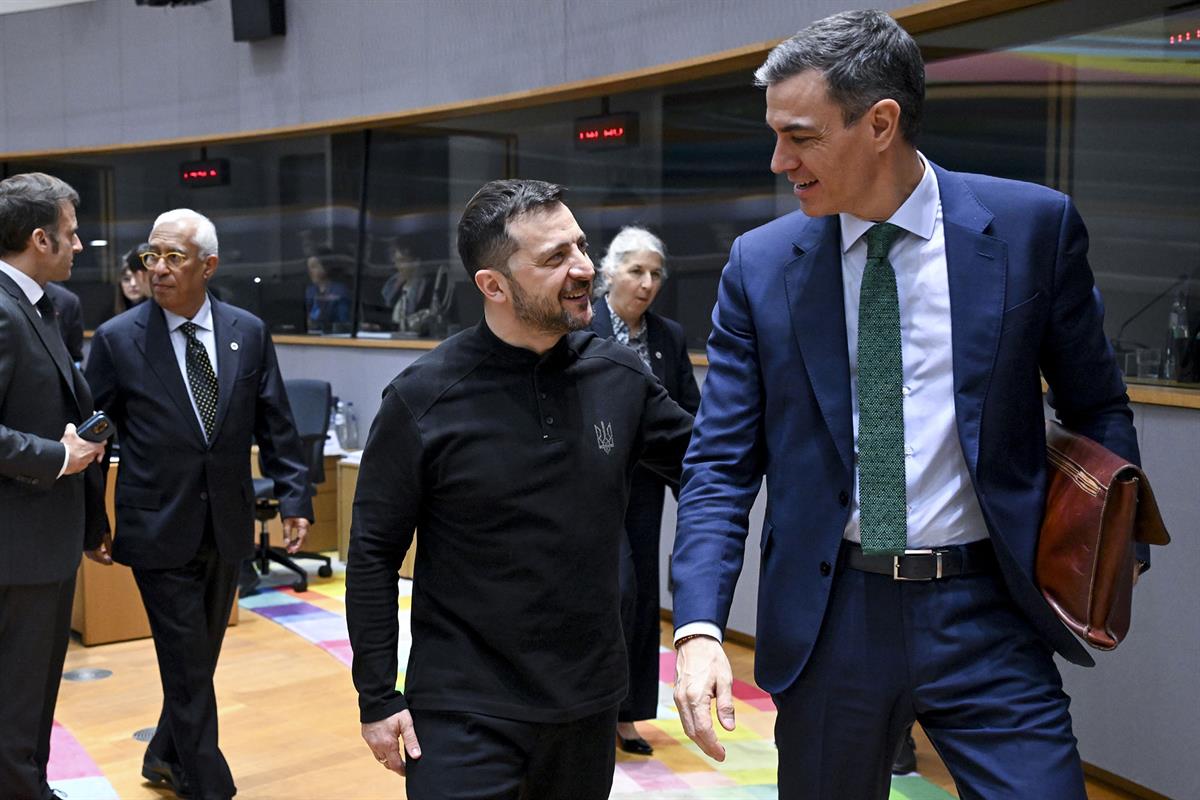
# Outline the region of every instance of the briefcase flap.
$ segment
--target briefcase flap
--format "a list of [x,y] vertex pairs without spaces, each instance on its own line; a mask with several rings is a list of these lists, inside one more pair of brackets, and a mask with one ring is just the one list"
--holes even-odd
[[1170,540],[1152,489],[1141,468],[1120,457],[1091,439],[1074,433],[1052,420],[1046,420],[1047,457],[1051,467],[1064,473],[1089,495],[1100,496],[1117,482],[1136,482],[1136,505],[1133,538],[1136,542],[1161,546],[1169,544]]

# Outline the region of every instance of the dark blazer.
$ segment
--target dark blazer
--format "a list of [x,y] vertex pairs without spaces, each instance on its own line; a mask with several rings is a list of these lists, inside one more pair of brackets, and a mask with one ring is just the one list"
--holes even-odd
[[75,364],[81,364],[83,360],[83,336],[84,330],[80,298],[74,292],[56,283],[48,282],[44,288],[49,296],[57,314],[57,323],[68,352]]
[[92,414],[92,396],[79,370],[73,365],[52,320],[47,325],[17,284],[8,276],[0,272],[0,510],[0,547],[0,585],[28,585],[58,582],[70,578],[77,569],[83,549],[97,547],[106,524],[99,465],[93,465],[79,474],[57,478],[66,454],[60,441],[66,422],[78,423]]
[[[700,394],[688,353],[685,334],[681,325],[677,322],[648,311],[645,316],[649,352],[652,371],[664,386],[670,397],[690,414],[695,414],[700,404]],[[603,297],[593,303],[593,319],[589,328],[602,338],[612,339],[614,334],[608,303]]]
[[[741,569],[748,512],[766,474],[768,504],[763,532],[757,625],[756,678],[765,691],[782,692],[800,675],[819,633],[833,581],[826,577],[839,552],[853,486],[853,434],[838,217],[809,218],[797,211],[745,234],[735,242],[720,282],[704,397],[685,466],[673,565],[675,625],[707,619],[725,627],[736,578]],[[955,408],[959,440],[1007,588],[1026,618],[1049,645],[1075,664],[1093,663],[1081,645],[1057,620],[1034,585],[1033,566],[1046,486],[1042,375],[1051,387],[1051,402],[1065,425],[1136,461],[1138,450],[1124,383],[1102,329],[1102,307],[1086,257],[1088,236],[1076,210],[1066,195],[1035,185],[934,168],[941,194],[951,309]]]
[[251,477],[250,453],[252,442],[259,444],[264,474],[274,480],[282,517],[312,517],[305,462],[268,330],[260,318],[210,297],[217,350],[218,400],[215,431],[211,442],[206,441],[174,352],[163,312],[156,302],[147,301],[102,324],[94,334],[86,371],[98,405],[118,424],[121,460],[115,496],[117,520],[113,556],[120,563],[139,568],[180,567],[194,555],[203,535],[206,516],[210,514],[219,552],[225,560],[241,560],[253,554],[254,493]]

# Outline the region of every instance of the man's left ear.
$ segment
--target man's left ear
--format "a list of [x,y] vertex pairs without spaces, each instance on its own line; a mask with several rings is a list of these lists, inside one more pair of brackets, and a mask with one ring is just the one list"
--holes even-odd
[[217,255],[209,255],[204,260],[204,265],[202,274],[205,281],[209,280],[215,272],[219,260]]
[[867,121],[871,128],[872,138],[877,152],[882,152],[888,148],[899,134],[899,121],[901,109],[898,103],[894,99],[886,98],[875,103],[867,112]]

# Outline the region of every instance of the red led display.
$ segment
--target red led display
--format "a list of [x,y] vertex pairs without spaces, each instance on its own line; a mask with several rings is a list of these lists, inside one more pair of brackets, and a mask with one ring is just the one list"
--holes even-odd
[[574,136],[576,148],[582,150],[591,150],[614,149],[637,146],[638,142],[639,121],[637,112],[629,112],[599,116],[576,118],[574,128]]
[[227,185],[229,181],[229,163],[227,159],[210,159],[210,160],[186,162],[180,165],[180,177],[182,185],[192,187]]

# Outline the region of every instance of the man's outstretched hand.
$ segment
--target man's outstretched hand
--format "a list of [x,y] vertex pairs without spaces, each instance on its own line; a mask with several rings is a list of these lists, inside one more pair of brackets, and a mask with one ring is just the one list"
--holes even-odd
[[718,740],[712,721],[712,700],[716,700],[717,716],[725,730],[734,731],[735,719],[732,695],[732,676],[729,661],[720,643],[709,636],[699,636],[683,642],[678,649],[674,698],[685,734],[705,753],[716,761],[724,761],[725,750]]

